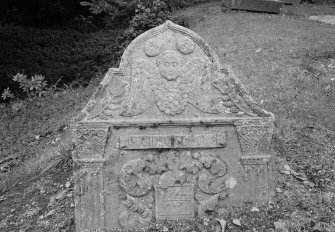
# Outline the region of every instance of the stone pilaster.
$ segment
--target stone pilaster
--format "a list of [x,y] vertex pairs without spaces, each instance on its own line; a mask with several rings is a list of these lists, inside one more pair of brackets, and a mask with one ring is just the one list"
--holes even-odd
[[235,123],[236,129],[240,142],[242,154],[241,159],[241,163],[243,167],[244,175],[244,180],[251,190],[250,192],[252,200],[263,199],[269,199],[271,190],[271,181],[268,176],[271,176],[271,166],[269,165],[271,158],[271,143],[273,131],[273,120],[269,119],[250,119],[248,120],[237,120]]
[[73,140],[76,146],[72,156],[78,169],[74,171],[75,181],[75,203],[76,231],[79,232],[84,232],[94,230],[98,231],[104,227],[104,223],[105,205],[103,192],[104,188],[103,170],[105,163],[104,154],[107,138],[108,128],[73,128]]

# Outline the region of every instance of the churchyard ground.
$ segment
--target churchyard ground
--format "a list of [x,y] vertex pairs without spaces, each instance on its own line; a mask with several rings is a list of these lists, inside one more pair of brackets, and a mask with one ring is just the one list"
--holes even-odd
[[[151,231],[213,231],[218,230],[216,219],[224,219],[227,223],[225,231],[274,231],[275,226],[282,226],[291,231],[335,231],[335,102],[335,26],[325,24],[308,20],[307,16],[314,14],[335,14],[335,9],[330,6],[312,6],[302,5],[294,9],[288,7],[279,15],[272,14],[228,11],[222,11],[220,2],[213,2],[184,9],[176,13],[185,16],[191,30],[203,37],[217,53],[222,63],[231,66],[256,102],[263,108],[274,113],[276,117],[273,144],[274,159],[273,164],[274,186],[274,195],[271,201],[263,204],[246,203],[240,206],[231,207],[208,219],[187,223],[167,223],[152,225]],[[74,88],[70,86],[43,98],[37,98],[5,105],[1,105],[1,142],[2,160],[11,156],[16,167],[0,174],[0,231],[74,231],[74,206],[71,152],[72,148],[69,128],[70,120],[85,104],[102,77],[102,75],[85,87]]]

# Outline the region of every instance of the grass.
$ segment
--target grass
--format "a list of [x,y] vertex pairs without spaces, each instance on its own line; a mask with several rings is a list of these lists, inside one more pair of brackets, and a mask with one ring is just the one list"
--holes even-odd
[[[254,99],[263,107],[276,115],[275,133],[273,138],[274,158],[275,196],[270,203],[255,205],[260,209],[259,213],[251,212],[253,204],[249,203],[227,209],[219,215],[215,215],[207,221],[200,220],[192,224],[172,223],[154,225],[149,231],[183,231],[200,230],[215,231],[215,217],[227,219],[227,231],[271,231],[275,222],[281,221],[292,232],[318,231],[335,232],[335,195],[335,119],[335,38],[334,27],[324,24],[310,21],[305,17],[291,15],[274,15],[240,12],[222,12],[218,1],[189,8],[178,13],[188,19],[191,29],[203,37],[218,54],[222,63],[232,66]],[[0,124],[1,158],[11,155],[19,156],[18,162],[25,161],[22,165],[5,174],[0,175],[1,181],[12,183],[27,175],[33,176],[50,166],[50,161],[57,165],[57,147],[60,141],[69,141],[68,129],[64,129],[71,119],[85,104],[99,80],[96,80],[87,87],[75,89],[70,88],[32,101],[25,101],[20,105],[6,105],[0,109],[1,120]],[[284,164],[290,165],[294,170],[305,173],[314,186],[308,185],[290,175],[281,174]],[[242,226],[233,225],[232,219],[241,219]],[[54,147],[56,152],[50,151],[50,147]]]
[[46,97],[22,100],[19,100],[10,104],[2,104],[0,110],[1,119],[0,122],[0,149],[0,160],[11,155],[15,160],[9,164],[11,165],[9,172],[0,173],[0,192],[9,188],[19,181],[26,179],[31,178],[38,173],[58,162],[68,155],[71,144],[70,133],[68,128],[71,118],[75,116],[84,106],[86,102],[93,92],[95,84],[92,84],[86,88],[82,87],[76,88],[68,87],[56,92],[49,92]]
[[[335,172],[334,168],[335,158],[335,35],[333,26],[310,21],[305,17],[300,17],[293,15],[277,15],[240,12],[230,12],[222,13],[219,2],[190,8],[179,13],[188,18],[192,30],[204,38],[217,53],[222,63],[232,66],[251,95],[262,107],[274,113],[276,117],[276,125],[273,144],[275,156],[274,164],[275,184],[277,191],[273,200],[275,209],[263,208],[269,214],[253,220],[249,209],[244,207],[233,209],[225,217],[246,218],[245,223],[255,222],[249,229],[253,227],[261,231],[280,219],[284,221],[290,231],[335,231],[335,199],[333,193],[335,189]],[[293,177],[280,174],[284,164],[288,164],[296,170],[304,172],[315,187],[309,187]],[[233,231],[244,231],[248,228],[236,228],[228,223],[228,227],[232,226]],[[328,196],[328,200],[324,200],[324,196]],[[300,8],[299,13],[304,10]]]

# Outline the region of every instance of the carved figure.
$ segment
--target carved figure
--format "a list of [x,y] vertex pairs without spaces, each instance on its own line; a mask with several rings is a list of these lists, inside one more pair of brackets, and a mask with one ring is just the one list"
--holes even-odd
[[[195,57],[185,62],[186,57],[174,50],[167,50],[158,56],[156,64],[146,59],[140,58],[134,61],[133,66],[133,78],[132,80],[129,99],[127,103],[128,107],[123,111],[121,115],[128,116],[132,116],[141,113],[153,105],[151,94],[153,94],[156,104],[161,111],[168,115],[174,115],[182,113],[189,102],[196,107],[206,112],[217,113],[215,110],[207,108],[208,102],[201,101],[212,101],[212,99],[207,99],[202,97],[207,95],[211,86],[211,65],[208,59],[201,57]],[[180,45],[180,50],[185,51],[182,53],[189,53],[193,46],[188,43],[190,39],[183,38],[184,46]],[[147,105],[143,102],[149,102]]]

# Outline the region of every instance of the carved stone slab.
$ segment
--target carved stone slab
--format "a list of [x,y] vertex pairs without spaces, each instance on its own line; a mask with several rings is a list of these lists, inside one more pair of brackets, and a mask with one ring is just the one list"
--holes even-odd
[[281,2],[284,2],[284,4],[289,5],[297,5],[301,3],[301,0],[284,0]]
[[243,10],[261,12],[276,13],[280,13],[280,10],[283,6],[283,1],[275,0],[223,0],[223,5],[228,8],[236,10]]
[[72,125],[73,137],[76,147],[73,158],[79,168],[75,171],[76,181],[76,230],[80,232],[106,230],[118,228],[128,229],[142,227],[161,220],[188,219],[207,217],[220,208],[240,204],[246,201],[267,201],[271,196],[271,144],[274,116],[256,105],[248,95],[231,68],[222,66],[214,51],[194,32],[168,21],[162,25],[146,32],[135,39],[124,52],[119,68],[111,68],[85,107],[76,117],[77,121]]

